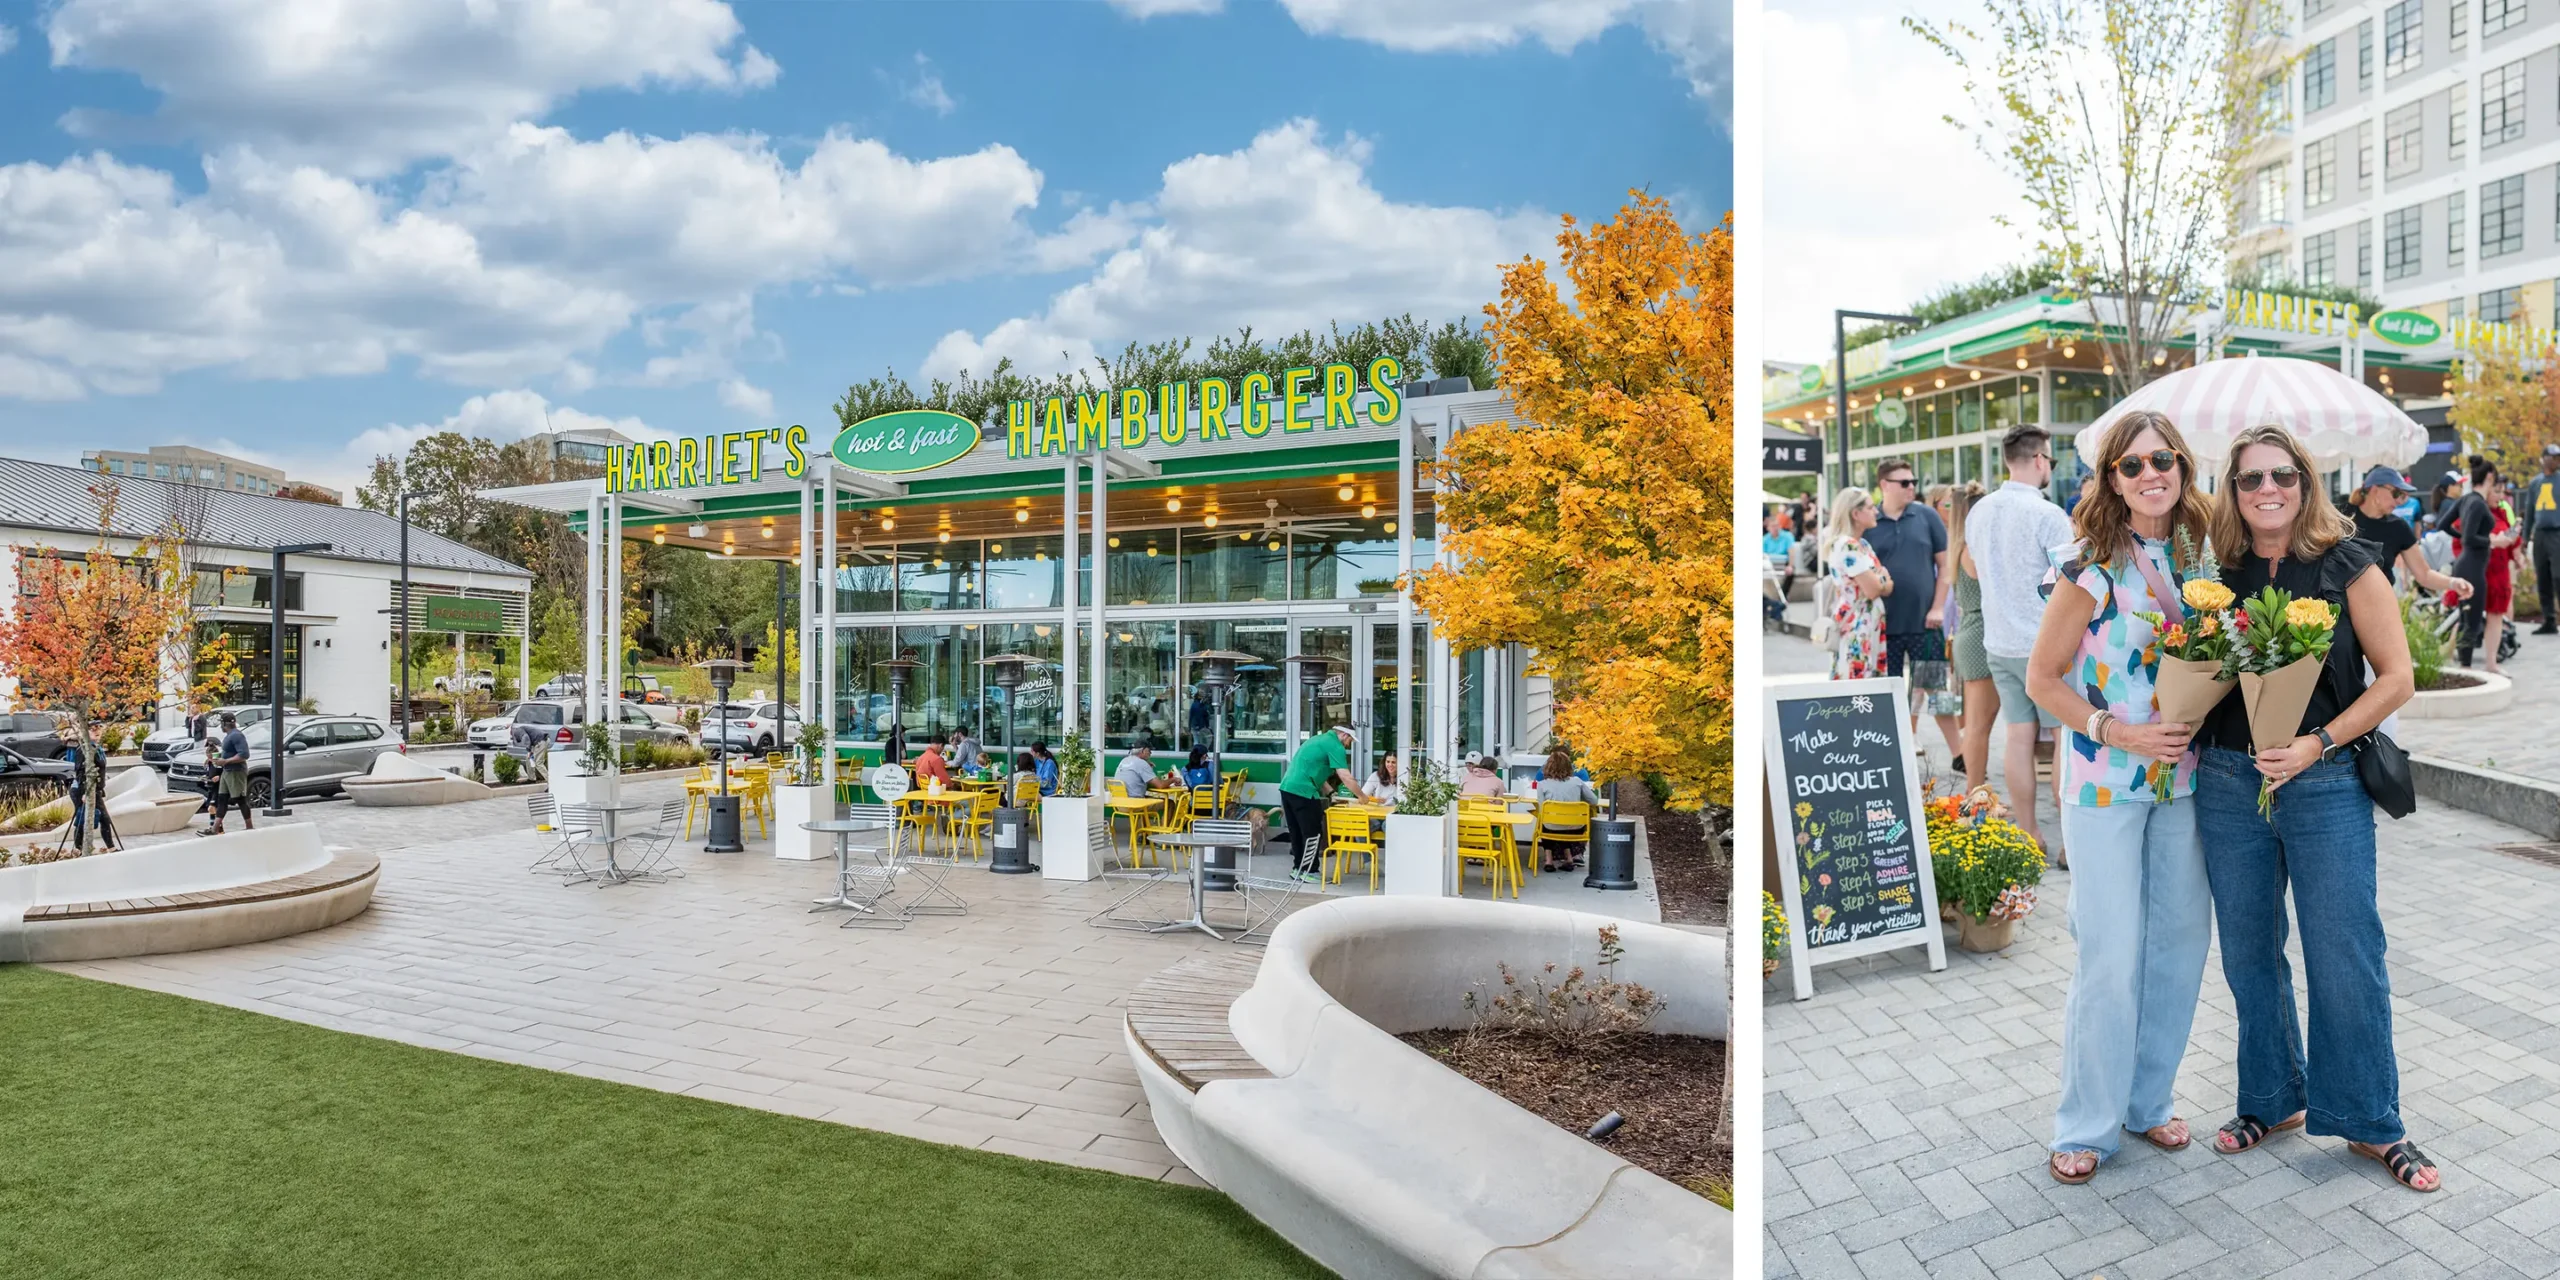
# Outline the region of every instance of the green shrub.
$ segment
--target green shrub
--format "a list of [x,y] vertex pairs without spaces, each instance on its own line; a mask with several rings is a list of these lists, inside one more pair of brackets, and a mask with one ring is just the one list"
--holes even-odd
[[2421,692],[2441,686],[2448,651],[2451,646],[2451,629],[2457,620],[2437,606],[2404,598],[2401,602],[2402,621],[2412,661],[2415,688]]
[[1402,815],[1440,816],[1449,812],[1458,792],[1458,786],[1450,779],[1444,765],[1427,755],[1416,755],[1406,778],[1402,798],[1395,810]]
[[493,766],[499,785],[514,785],[519,779],[523,770],[523,763],[515,755],[502,752],[494,759]]

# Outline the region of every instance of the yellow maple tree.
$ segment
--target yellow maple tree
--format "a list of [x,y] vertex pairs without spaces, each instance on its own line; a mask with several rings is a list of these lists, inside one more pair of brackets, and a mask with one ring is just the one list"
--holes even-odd
[[1554,683],[1555,735],[1574,747],[1597,779],[1659,775],[1671,784],[1675,809],[1729,802],[1732,787],[1733,619],[1732,237],[1729,222],[1701,234],[1685,232],[1664,200],[1634,191],[1614,220],[1584,228],[1568,215],[1556,242],[1570,300],[1536,257],[1507,265],[1485,333],[1519,420],[1458,433],[1439,458],[1438,536],[1455,563],[1416,573],[1415,598],[1460,650],[1519,642]]
[[2475,352],[2467,370],[2459,360],[2447,382],[2453,401],[2447,418],[2460,432],[2467,450],[2494,456],[2520,480],[2531,471],[2543,445],[2560,440],[2560,350],[2545,349],[2529,359],[2512,350]]

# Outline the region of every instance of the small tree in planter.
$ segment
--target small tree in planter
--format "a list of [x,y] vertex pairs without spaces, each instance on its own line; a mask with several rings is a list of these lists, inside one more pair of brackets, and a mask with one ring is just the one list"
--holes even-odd
[[1040,811],[1040,864],[1044,878],[1084,881],[1099,876],[1104,868],[1091,834],[1094,821],[1103,811],[1093,783],[1098,760],[1088,741],[1071,737],[1055,751],[1059,767],[1058,794],[1042,799]]
[[1420,896],[1449,896],[1454,885],[1455,801],[1459,788],[1440,762],[1426,755],[1413,758],[1406,772],[1401,800],[1386,821],[1384,892]]
[[610,803],[616,795],[619,755],[612,725],[591,723],[584,730],[579,742],[579,750],[573,758],[576,774],[555,770],[549,780],[550,790],[562,805],[589,805]]
[[836,816],[834,800],[824,783],[824,760],[831,747],[824,724],[806,724],[792,742],[792,759],[783,776],[772,788],[775,806],[774,857],[806,862],[832,856],[832,837],[802,829],[805,823]]

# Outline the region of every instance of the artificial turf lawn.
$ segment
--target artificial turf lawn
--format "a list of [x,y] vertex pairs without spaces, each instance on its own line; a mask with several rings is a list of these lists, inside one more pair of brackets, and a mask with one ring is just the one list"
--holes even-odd
[[384,1041],[20,965],[0,967],[0,1275],[61,1277],[654,1276],[1300,1276],[1326,1273],[1217,1192],[1008,1157]]

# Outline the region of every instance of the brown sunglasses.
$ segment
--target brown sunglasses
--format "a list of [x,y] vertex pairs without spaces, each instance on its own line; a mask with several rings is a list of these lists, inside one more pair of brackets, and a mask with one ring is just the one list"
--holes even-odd
[[2144,473],[2146,462],[2151,469],[2163,474],[2169,474],[2178,470],[2184,463],[2184,456],[2174,450],[2163,448],[2144,455],[2128,455],[2120,458],[2112,464],[2116,474],[2127,480],[2135,480]]

